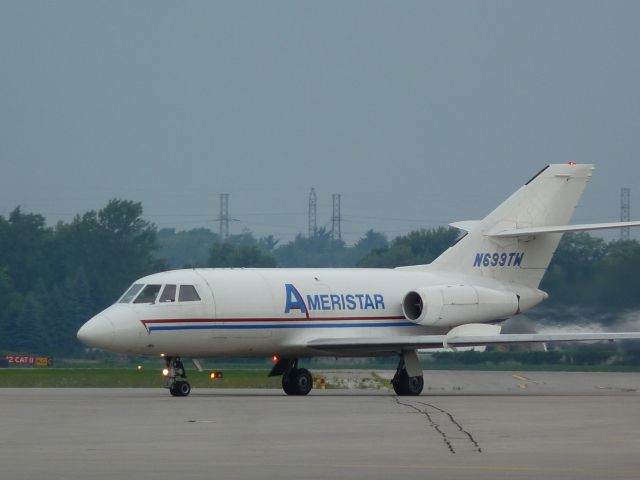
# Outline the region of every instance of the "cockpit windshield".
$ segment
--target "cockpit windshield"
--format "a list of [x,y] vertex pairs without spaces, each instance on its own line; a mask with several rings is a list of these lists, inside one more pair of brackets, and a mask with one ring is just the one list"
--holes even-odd
[[145,286],[141,293],[136,298],[133,303],[153,303],[155,302],[161,287],[161,285],[157,284],[150,284]]
[[191,302],[200,302],[201,298],[194,285],[184,285],[168,284],[164,285],[158,284],[133,284],[120,299],[117,303],[132,303],[139,304],[160,302],[158,303]]
[[175,302],[176,292],[176,285],[171,284],[167,284],[164,288],[160,297],[159,301],[160,303]]
[[121,298],[118,303],[129,303],[140,291],[144,285],[142,284],[134,284],[129,288]]
[[201,299],[193,285],[181,285],[179,292],[179,302],[185,302],[200,301]]

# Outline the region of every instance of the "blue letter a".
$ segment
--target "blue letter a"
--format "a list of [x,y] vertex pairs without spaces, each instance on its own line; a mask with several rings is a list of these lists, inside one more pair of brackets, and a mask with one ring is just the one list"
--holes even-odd
[[285,284],[286,292],[286,298],[285,313],[288,313],[292,310],[297,309],[306,314],[307,312],[306,306],[301,296],[295,287],[291,284]]

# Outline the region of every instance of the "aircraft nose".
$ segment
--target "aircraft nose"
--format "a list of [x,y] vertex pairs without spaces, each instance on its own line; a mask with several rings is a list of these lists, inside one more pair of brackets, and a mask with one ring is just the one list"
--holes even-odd
[[114,344],[115,330],[114,325],[106,314],[100,313],[89,320],[77,331],[77,338],[86,345],[97,348],[108,349]]

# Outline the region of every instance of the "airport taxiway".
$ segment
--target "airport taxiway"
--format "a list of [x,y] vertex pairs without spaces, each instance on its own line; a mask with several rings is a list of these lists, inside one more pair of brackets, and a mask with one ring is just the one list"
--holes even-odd
[[398,397],[382,389],[315,390],[307,397],[287,397],[279,390],[194,389],[188,398],[174,398],[162,389],[0,389],[0,462],[3,479],[102,479],[125,478],[148,479],[349,479],[428,478],[511,479],[640,478],[640,374],[607,373],[424,372],[428,389],[419,397]]

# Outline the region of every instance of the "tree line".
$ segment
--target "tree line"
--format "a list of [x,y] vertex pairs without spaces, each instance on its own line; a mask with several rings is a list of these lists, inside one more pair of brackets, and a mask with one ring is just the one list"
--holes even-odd
[[[454,242],[459,233],[456,229],[445,227],[414,231],[389,241],[383,233],[370,230],[353,245],[332,239],[329,232],[320,229],[311,239],[300,234],[284,245],[272,236],[257,238],[249,231],[230,236],[224,243],[212,230],[204,228],[181,231],[161,229],[143,219],[143,209],[141,203],[112,199],[103,209],[78,215],[71,221],[48,226],[44,216],[15,209],[6,217],[0,217],[0,350],[70,356],[82,354],[83,348],[75,336],[77,329],[89,318],[115,301],[134,280],[145,275],[172,268],[195,267],[385,267],[429,263]],[[550,293],[550,305],[586,305],[593,308],[608,309],[637,308],[640,304],[640,283],[635,279],[640,267],[640,243],[634,240],[608,242],[584,233],[565,235],[540,288]]]

